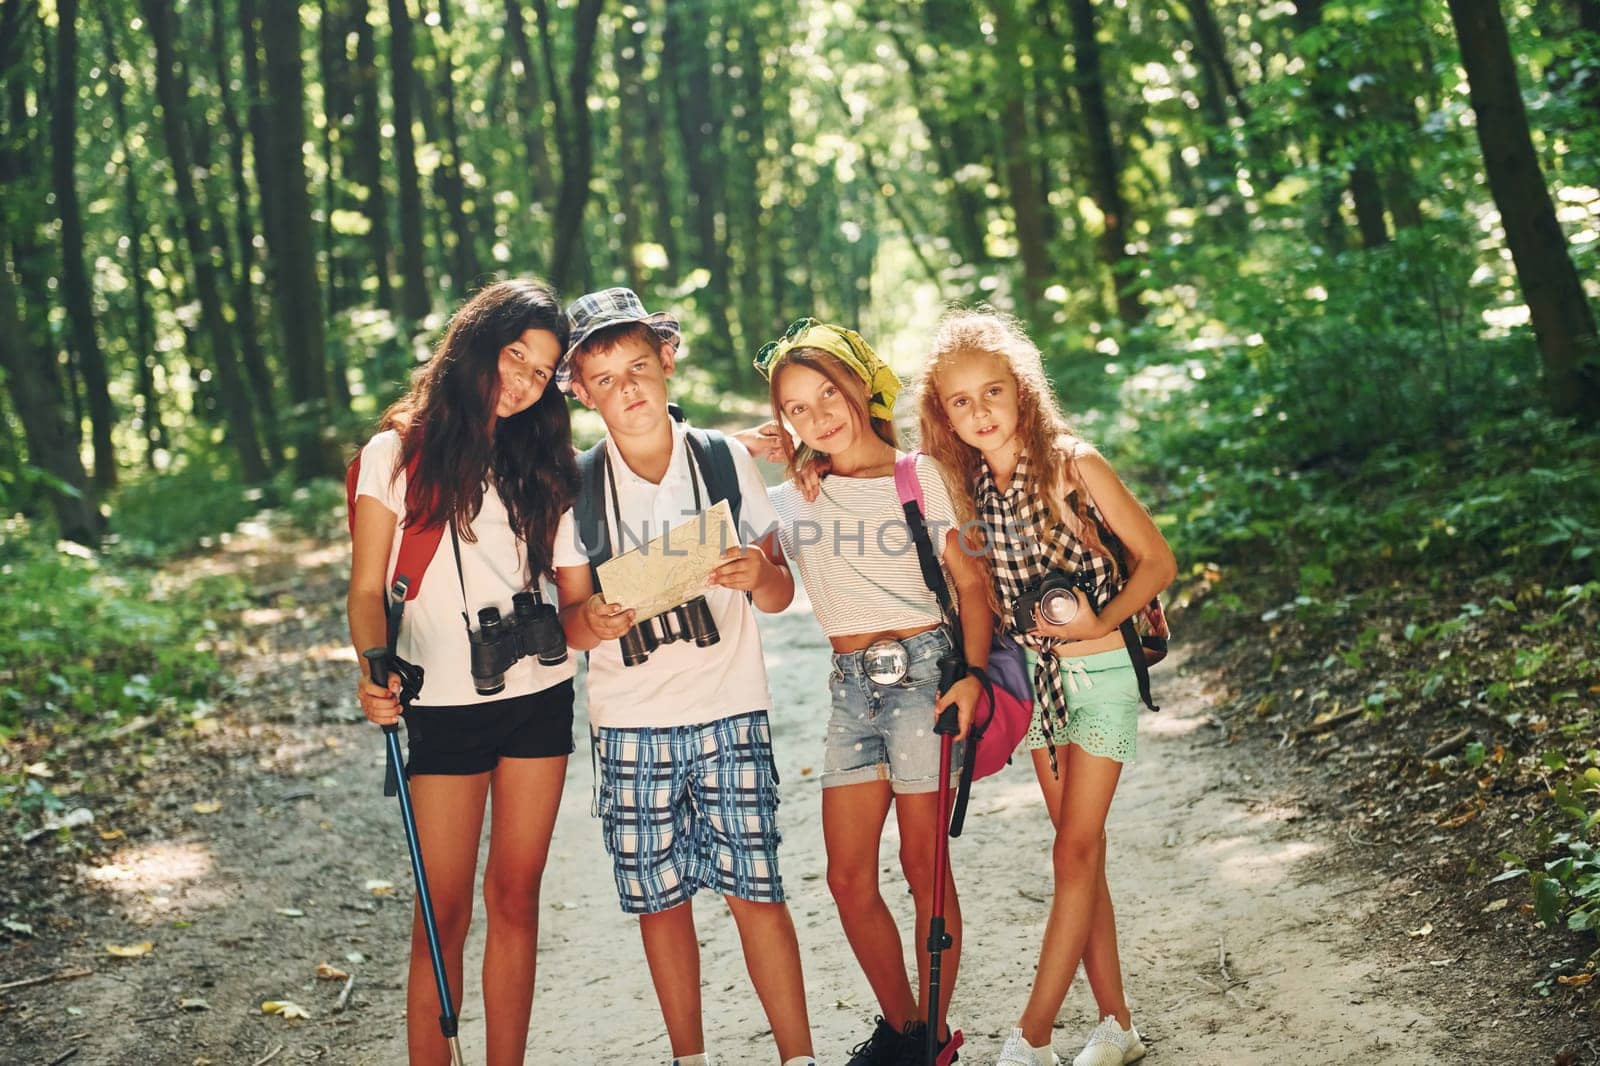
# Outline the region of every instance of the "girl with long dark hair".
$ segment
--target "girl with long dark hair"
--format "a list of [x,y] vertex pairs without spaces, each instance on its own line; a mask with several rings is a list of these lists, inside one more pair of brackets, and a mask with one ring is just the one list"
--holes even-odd
[[[388,645],[389,590],[405,528],[444,530],[393,635],[393,654],[423,669],[422,688],[407,709],[399,705],[400,677],[381,688],[364,675],[357,689],[363,712],[376,725],[406,722],[409,753],[406,768],[451,990],[458,1001],[485,803],[492,796],[490,842],[483,893],[488,924],[482,983],[490,1066],[523,1062],[534,986],[540,886],[572,744],[573,661],[549,665],[537,655],[524,656],[493,677],[473,676],[468,631],[482,625],[480,609],[495,607],[506,620],[513,616],[512,597],[550,577],[554,530],[573,497],[576,475],[566,400],[550,383],[567,342],[568,324],[553,289],[539,281],[512,280],[485,287],[457,312],[433,357],[415,372],[409,391],[382,415],[378,432],[362,451],[355,499],[348,615],[356,652]],[[434,1021],[441,1013],[420,916],[414,919],[407,997],[408,1044],[412,1066],[449,1062],[447,1046]]]

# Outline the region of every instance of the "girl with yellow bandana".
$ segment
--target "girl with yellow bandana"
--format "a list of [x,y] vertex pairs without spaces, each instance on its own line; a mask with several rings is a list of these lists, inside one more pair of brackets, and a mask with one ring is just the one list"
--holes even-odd
[[[900,454],[891,418],[901,382],[856,331],[806,318],[761,350],[755,365],[769,379],[774,415],[799,437],[797,448],[780,432],[791,473],[819,460],[831,473],[810,502],[792,480],[771,493],[784,554],[796,561],[820,625],[832,644],[831,702],[823,761],[823,821],[829,882],[847,938],[880,1004],[876,1027],[848,1061],[856,1066],[907,1061],[927,1037],[927,938],[935,885],[932,840],[943,831],[937,818],[938,790],[957,784],[959,762],[949,780],[939,780],[940,739],[932,727],[939,712],[953,704],[965,738],[979,694],[978,680],[967,677],[940,695],[938,660],[952,651],[952,638],[912,548],[894,477]],[[977,668],[986,665],[993,625],[980,549],[963,543],[942,467],[926,456],[915,459],[929,533],[962,603],[974,607],[961,618],[966,661]],[[881,895],[877,874],[882,830],[893,806],[902,842],[901,867],[916,904],[919,990],[914,993],[904,966],[900,932]],[[945,874],[945,915],[952,946],[944,952],[938,1018],[943,1018],[961,959],[961,916],[953,878]],[[941,1025],[939,1062],[953,1060],[962,1036]]]

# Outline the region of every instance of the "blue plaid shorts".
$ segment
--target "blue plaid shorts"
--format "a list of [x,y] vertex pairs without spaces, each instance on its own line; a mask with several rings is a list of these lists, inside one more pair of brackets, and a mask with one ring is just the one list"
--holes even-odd
[[749,901],[781,903],[785,899],[778,867],[777,784],[767,712],[758,710],[698,725],[652,728],[599,728],[596,740],[599,774],[597,806],[623,912],[655,914],[687,901],[701,887]]

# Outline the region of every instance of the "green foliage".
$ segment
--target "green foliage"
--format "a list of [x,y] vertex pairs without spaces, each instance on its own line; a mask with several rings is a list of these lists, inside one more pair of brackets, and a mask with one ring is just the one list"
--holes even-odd
[[178,587],[113,554],[95,553],[68,544],[53,545],[18,520],[5,523],[0,570],[8,590],[0,605],[0,737],[27,724],[37,728],[54,724],[82,732],[112,726],[128,715],[176,709],[218,693],[218,663],[211,646],[218,627],[211,615],[239,601],[240,591],[227,579],[200,579]]
[[222,455],[208,451],[196,454],[175,471],[141,479],[124,486],[113,503],[111,524],[119,552],[145,560],[162,559],[206,548],[247,519],[262,516],[283,521],[296,530],[326,537],[342,535],[345,519],[344,485],[334,479],[315,479],[301,484],[288,469],[279,472],[267,486],[247,486],[240,482]]
[[228,460],[215,450],[196,450],[188,455],[176,469],[129,483],[119,492],[111,507],[111,528],[127,550],[138,555],[155,558],[192,551],[211,544],[218,535],[234,528],[239,522],[260,510],[266,498],[263,489],[242,485]]

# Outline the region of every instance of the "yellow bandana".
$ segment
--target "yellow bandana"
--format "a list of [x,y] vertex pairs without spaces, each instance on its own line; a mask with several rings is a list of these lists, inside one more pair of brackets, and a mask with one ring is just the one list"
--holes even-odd
[[865,383],[868,389],[869,415],[892,422],[895,402],[900,388],[900,381],[894,372],[855,331],[809,318],[802,318],[791,324],[779,340],[768,343],[758,353],[753,365],[769,380],[788,352],[798,348],[818,349],[836,357]]

